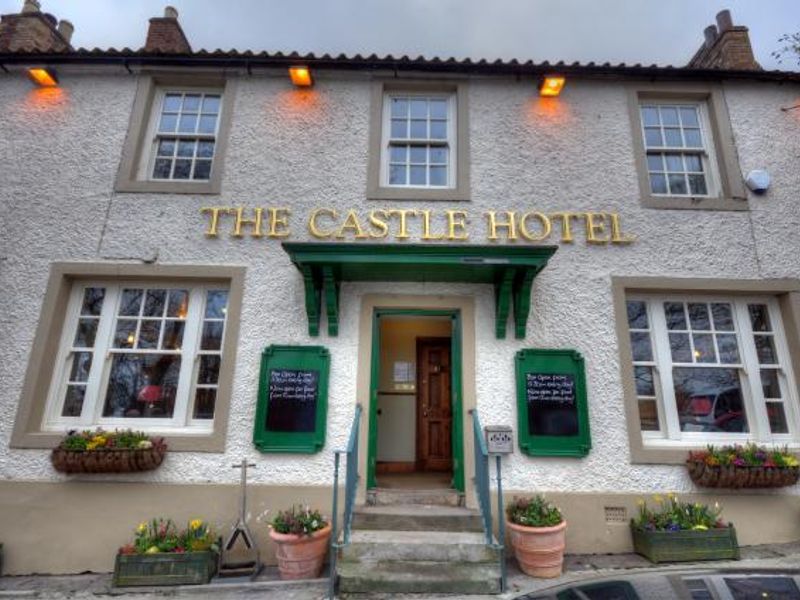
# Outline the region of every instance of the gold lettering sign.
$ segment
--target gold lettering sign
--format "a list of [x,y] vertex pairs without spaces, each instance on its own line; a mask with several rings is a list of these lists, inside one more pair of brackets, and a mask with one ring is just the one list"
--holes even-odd
[[[206,236],[214,239],[221,236],[280,239],[292,238],[297,225],[293,220],[300,221],[310,236],[316,239],[333,241],[393,239],[398,240],[463,242],[471,239],[470,225],[474,222],[467,210],[401,209],[348,210],[340,211],[326,207],[315,208],[306,215],[294,215],[289,208],[273,207],[213,206],[200,208],[200,212],[207,218]],[[619,213],[602,211],[545,213],[534,209],[526,211],[489,210],[480,214],[487,242],[513,242],[533,244],[574,243],[576,237],[581,235],[588,245],[625,245],[635,241],[636,237],[624,232]]]

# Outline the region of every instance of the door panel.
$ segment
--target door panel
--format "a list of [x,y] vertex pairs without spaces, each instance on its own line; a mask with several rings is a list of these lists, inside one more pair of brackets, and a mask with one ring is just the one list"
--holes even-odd
[[451,360],[450,349],[451,343],[449,338],[419,338],[417,342],[417,455],[418,469],[422,471],[452,471],[452,439],[451,435],[452,419],[451,392]]

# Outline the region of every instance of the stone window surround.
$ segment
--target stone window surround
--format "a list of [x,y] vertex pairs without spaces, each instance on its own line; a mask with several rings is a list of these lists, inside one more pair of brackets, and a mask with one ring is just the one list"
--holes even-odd
[[687,444],[678,448],[672,447],[645,446],[641,432],[636,391],[632,367],[632,355],[627,322],[626,295],[634,293],[650,294],[657,293],[681,293],[688,294],[723,293],[729,296],[769,295],[777,299],[790,356],[789,360],[792,370],[800,374],[800,279],[773,279],[757,280],[717,279],[697,278],[633,277],[611,276],[611,288],[618,348],[621,384],[628,433],[631,464],[684,464],[689,449],[705,449],[707,441],[695,445]]
[[[170,71],[143,71],[139,76],[136,93],[115,186],[116,192],[136,192],[194,194],[219,194],[231,125],[237,82],[236,78],[213,72],[193,74]],[[152,180],[139,178],[141,161],[149,161],[150,143],[145,139],[155,110],[154,102],[158,89],[167,89],[171,87],[189,89],[196,88],[200,91],[206,91],[210,88],[221,89],[222,103],[215,145],[214,156],[209,180],[201,181]]]
[[[722,85],[718,83],[632,83],[627,86],[627,91],[635,162],[639,182],[640,202],[646,208],[701,210],[749,210],[746,190],[742,178]],[[699,101],[705,103],[711,130],[708,142],[712,145],[716,160],[712,168],[718,180],[719,193],[716,197],[658,196],[651,194],[639,106],[642,101]]]
[[212,431],[194,434],[186,432],[164,435],[171,451],[224,452],[238,341],[239,325],[244,287],[245,267],[226,265],[157,265],[102,262],[57,262],[52,264],[40,316],[27,366],[10,444],[12,448],[54,448],[63,437],[62,433],[43,431],[41,427],[56,358],[63,329],[65,315],[73,284],[77,280],[93,278],[116,278],[130,280],[164,280],[172,284],[184,282],[188,284],[224,282],[229,288],[228,320],[224,334],[225,351],[221,362],[216,406]]
[[[442,80],[431,80],[417,79],[411,80],[381,79],[373,81],[371,95],[367,182],[366,197],[371,200],[456,201],[470,201],[468,85],[465,79]],[[455,156],[451,158],[456,169],[456,184],[454,188],[435,189],[420,187],[393,187],[381,185],[380,176],[381,161],[383,157],[382,146],[383,109],[386,92],[401,92],[456,93],[456,128],[455,132],[456,148]]]

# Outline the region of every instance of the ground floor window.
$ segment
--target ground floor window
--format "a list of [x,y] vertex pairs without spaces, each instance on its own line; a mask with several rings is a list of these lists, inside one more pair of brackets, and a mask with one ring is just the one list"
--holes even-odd
[[97,281],[75,283],[71,292],[45,414],[44,427],[53,430],[75,427],[133,427],[141,429],[210,429],[214,416],[228,306],[229,289],[223,285],[189,285],[155,281],[150,283]]
[[798,407],[778,303],[774,297],[736,297],[628,294],[626,298],[627,320],[640,426],[645,444],[662,441],[723,443],[752,441],[782,443],[794,442],[798,436]]

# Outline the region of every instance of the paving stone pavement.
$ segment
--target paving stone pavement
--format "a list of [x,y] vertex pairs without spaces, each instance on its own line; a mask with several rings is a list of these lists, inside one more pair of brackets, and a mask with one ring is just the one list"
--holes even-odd
[[[181,598],[227,600],[237,598],[267,600],[322,600],[327,595],[327,578],[295,582],[283,582],[278,579],[277,570],[273,567],[266,567],[256,582],[236,583],[213,583],[207,586],[184,586],[153,588],[112,588],[110,574],[89,574],[62,576],[45,576],[37,575],[0,577],[0,599],[13,598],[31,598],[53,600],[79,600],[116,597],[125,600],[160,598]],[[470,600],[504,600],[562,585],[610,577],[691,571],[710,571],[730,569],[741,571],[787,571],[800,572],[800,541],[787,544],[751,546],[741,547],[741,561],[719,561],[699,563],[680,563],[658,566],[635,554],[566,555],[564,575],[552,580],[533,579],[520,572],[513,560],[508,562],[508,591],[498,596],[469,596]],[[451,595],[374,594],[350,596],[355,600],[409,599],[417,600],[463,597]]]

